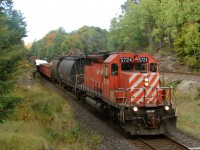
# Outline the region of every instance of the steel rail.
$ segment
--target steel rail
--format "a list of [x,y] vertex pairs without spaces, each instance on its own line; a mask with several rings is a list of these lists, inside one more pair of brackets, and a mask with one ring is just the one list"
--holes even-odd
[[189,148],[183,144],[182,144],[179,142],[174,140],[168,136],[164,135],[160,136],[141,136],[137,137],[136,141],[133,142],[138,149],[143,149],[160,150],[172,149],[175,150],[188,150]]
[[161,74],[174,74],[185,75],[196,76],[200,76],[200,73],[194,72],[181,72],[167,71],[162,72],[164,71],[158,73]]
[[189,149],[187,146],[173,139],[166,135],[165,136],[166,138],[172,142],[175,143],[184,149],[187,150]]

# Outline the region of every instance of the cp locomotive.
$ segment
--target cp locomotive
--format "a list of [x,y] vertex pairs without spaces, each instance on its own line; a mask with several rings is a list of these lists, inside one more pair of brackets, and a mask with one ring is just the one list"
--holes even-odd
[[74,92],[78,99],[83,100],[103,114],[107,115],[121,126],[127,132],[131,133],[131,135],[153,135],[171,133],[176,127],[176,122],[177,118],[176,113],[176,109],[173,97],[172,88],[171,86],[167,87],[162,86],[158,71],[158,63],[149,53],[142,53],[136,54],[129,52],[117,52],[115,53],[102,53],[87,55],[72,55],[60,57],[52,60],[51,63],[40,64],[38,69],[40,73],[44,75],[64,88]]

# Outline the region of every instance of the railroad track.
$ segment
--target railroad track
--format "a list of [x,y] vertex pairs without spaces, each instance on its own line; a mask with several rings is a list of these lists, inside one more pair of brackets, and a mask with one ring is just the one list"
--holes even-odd
[[161,74],[173,74],[184,75],[195,76],[199,77],[200,75],[200,73],[190,72],[178,72],[168,71],[166,72],[158,72]]
[[165,135],[161,135],[157,136],[140,136],[135,139],[134,140],[133,142],[136,148],[137,147],[138,149],[145,150],[188,150],[189,148],[182,144],[176,141]]

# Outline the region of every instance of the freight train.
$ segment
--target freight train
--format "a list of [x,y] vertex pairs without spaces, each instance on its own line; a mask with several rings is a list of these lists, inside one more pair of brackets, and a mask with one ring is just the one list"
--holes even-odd
[[115,122],[119,124],[124,130],[132,135],[155,135],[169,133],[173,132],[176,127],[177,116],[176,115],[176,108],[173,96],[172,86],[164,87],[162,85],[158,71],[158,63],[149,53],[142,53],[136,54],[129,52],[117,52],[115,53],[102,53],[87,55],[72,55],[55,58],[49,63],[43,63],[38,66],[38,71],[45,76],[62,87],[73,92],[77,97],[79,99],[87,103],[93,107],[99,112],[108,116]]

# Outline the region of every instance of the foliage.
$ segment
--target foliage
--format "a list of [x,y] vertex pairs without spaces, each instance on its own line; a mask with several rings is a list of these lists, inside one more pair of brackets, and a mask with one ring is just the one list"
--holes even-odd
[[172,51],[175,50],[179,59],[182,64],[186,63],[189,67],[199,69],[200,59],[199,60],[200,50],[199,42],[200,36],[200,16],[199,12],[200,8],[200,2],[197,0],[185,0],[181,1],[173,0],[143,0],[139,1],[131,0],[127,0],[122,6],[122,12],[119,16],[112,19],[111,24],[110,31],[108,35],[108,41],[107,45],[110,50],[123,50],[134,51],[142,49],[154,50],[169,49]]
[[199,42],[200,36],[200,16],[199,12],[200,8],[200,2],[197,0],[185,0],[181,1],[173,0],[127,0],[121,7],[122,13],[111,20],[111,25],[109,31],[104,30],[97,27],[92,27],[84,26],[77,30],[70,33],[67,33],[61,28],[51,31],[42,39],[34,42],[32,48],[32,55],[36,55],[43,59],[46,58],[49,60],[59,55],[72,54],[78,54],[95,52],[101,50],[108,49],[108,51],[146,51],[150,52],[169,51],[177,54],[180,64],[185,64],[192,68],[199,70],[200,68],[200,58],[199,60],[200,50]]
[[93,27],[83,26],[83,27],[79,29],[79,30],[72,33],[72,35],[78,35],[79,39],[81,42],[83,46],[82,52],[83,51],[85,53],[89,53],[98,51],[99,50],[104,50],[106,47],[106,41],[107,31],[102,29],[98,27]]
[[6,94],[12,91],[13,90],[12,86],[13,88],[13,82],[11,81],[6,82],[2,81],[0,81],[0,95]]
[[14,89],[13,86],[12,75],[15,70],[18,63],[24,56],[25,52],[25,49],[23,45],[22,38],[26,36],[26,24],[22,15],[19,11],[13,9],[12,2],[12,0],[1,0],[0,3],[0,54],[1,52],[0,59],[0,112],[0,122],[9,118],[10,115],[14,113],[16,106],[23,101],[23,98],[14,96],[8,94]]
[[172,82],[168,84],[172,86],[175,91],[177,87],[181,82],[183,80],[175,80]]
[[[13,86],[13,82],[11,82],[13,88],[12,93],[6,92],[3,91],[3,96],[0,96],[0,118],[2,122],[0,125],[0,150],[17,149],[15,150],[22,149],[42,149],[90,149],[90,147],[97,150],[98,144],[97,139],[92,137],[87,133],[84,130],[76,121],[74,117],[74,114],[70,107],[65,98],[57,93],[54,88],[49,88],[43,87],[42,82],[35,82],[31,84],[27,84],[30,79],[29,72],[33,69],[24,61],[17,64],[17,70],[21,73],[17,75],[17,80]],[[9,83],[8,85],[4,85],[4,87],[9,87]],[[93,135],[97,137],[97,135]],[[100,141],[99,137],[98,141]]]
[[25,49],[23,45],[22,38],[26,36],[26,24],[22,15],[20,11],[14,10],[12,4],[12,0],[1,0],[0,3],[0,54],[1,52],[0,59],[0,70],[1,74],[0,75],[0,79],[1,81],[5,81],[9,79],[15,68],[15,67],[19,61],[20,60],[22,59],[25,53]]
[[98,51],[106,48],[106,41],[107,31],[101,29],[97,27],[93,27],[83,26],[82,28],[69,34],[65,32],[64,28],[59,28],[56,30],[51,31],[47,34],[40,40],[36,41],[33,42],[31,50],[32,55],[34,55],[38,56],[43,59],[46,58],[50,60],[55,57],[60,55],[64,55],[70,53],[80,53],[78,54],[85,53],[89,53]]
[[[199,101],[200,102],[200,87],[197,87],[197,93],[195,97],[195,99],[198,99]],[[200,103],[199,104],[197,105],[200,105]]]
[[1,122],[6,119],[15,112],[15,107],[16,109],[17,104],[21,103],[23,100],[23,99],[19,97],[7,96],[0,96],[0,122]]
[[181,34],[175,43],[176,48],[177,47],[176,51],[178,56],[179,56],[180,61],[183,62],[189,66],[189,67],[198,69],[199,71],[200,67],[200,31],[200,24],[194,23],[190,23],[192,24],[186,24],[182,27],[181,31],[180,35]]

